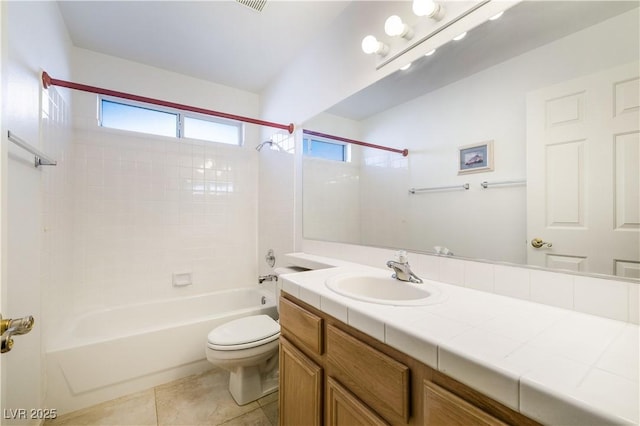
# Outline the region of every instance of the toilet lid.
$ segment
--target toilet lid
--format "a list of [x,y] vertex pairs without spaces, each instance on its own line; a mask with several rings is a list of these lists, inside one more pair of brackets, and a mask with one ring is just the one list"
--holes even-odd
[[218,346],[234,346],[266,340],[270,341],[278,337],[280,331],[280,327],[278,323],[270,317],[266,315],[255,315],[236,319],[215,328],[208,335],[208,344]]

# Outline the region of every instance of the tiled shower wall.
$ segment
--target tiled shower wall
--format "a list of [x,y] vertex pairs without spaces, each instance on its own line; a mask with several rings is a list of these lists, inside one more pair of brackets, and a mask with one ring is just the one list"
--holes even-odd
[[[44,186],[43,219],[43,267],[42,278],[47,329],[44,333],[49,346],[56,337],[60,325],[82,313],[122,305],[205,293],[222,289],[255,285],[257,275],[255,257],[257,246],[257,152],[251,148],[144,135],[101,128],[80,117],[73,128],[64,101],[55,90],[50,89],[43,99],[43,149],[58,161],[58,167],[42,168]],[[191,274],[191,285],[179,287],[173,285],[173,273]]]
[[42,214],[41,277],[43,301],[42,306],[43,321],[38,321],[43,330],[42,335],[46,337],[60,326],[60,319],[67,307],[66,301],[68,297],[67,288],[73,269],[72,262],[73,208],[74,199],[73,188],[73,157],[72,130],[69,107],[62,96],[53,86],[46,90],[42,90],[41,107],[41,128],[42,150],[58,162],[56,166],[41,166],[42,190]]
[[[257,226],[257,154],[252,148],[142,135],[88,126],[75,129],[73,167],[73,277],[67,284],[74,313],[126,304],[205,293],[221,289],[253,285],[256,280],[255,262]],[[192,285],[177,287],[172,285],[173,273],[191,273]]]

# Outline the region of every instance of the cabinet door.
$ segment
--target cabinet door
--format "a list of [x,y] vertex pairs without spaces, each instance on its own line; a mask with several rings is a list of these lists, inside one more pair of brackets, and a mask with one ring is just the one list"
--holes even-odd
[[322,412],[322,368],[312,361],[287,340],[281,337],[280,342],[280,356],[279,360],[280,366],[280,410],[279,421],[281,426],[290,425],[320,425]]
[[504,425],[506,424],[482,410],[441,387],[429,381],[424,381],[423,392],[424,416],[424,425],[470,426],[483,425],[490,426],[495,426]]
[[302,344],[304,348],[308,349],[316,354],[321,355],[323,351],[323,343],[322,339],[323,327],[323,319],[316,315],[297,305],[284,297],[280,297],[279,309],[280,321],[283,336],[295,336],[294,342],[298,342]]
[[334,378],[328,377],[327,382],[327,411],[326,416],[328,426],[387,426],[388,424],[373,411],[337,382]]
[[372,407],[385,419],[394,424],[403,424],[408,422],[410,411],[410,371],[408,367],[365,343],[334,326],[327,326],[327,358],[328,362],[325,366],[333,376],[347,387],[351,392],[368,405]]

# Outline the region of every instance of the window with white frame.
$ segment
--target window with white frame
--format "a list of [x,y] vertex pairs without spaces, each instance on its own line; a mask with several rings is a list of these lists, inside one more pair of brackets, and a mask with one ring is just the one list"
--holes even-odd
[[303,137],[303,155],[336,161],[347,162],[351,162],[350,153],[350,145],[336,141],[330,139],[306,135]]
[[234,120],[226,119],[161,107],[154,105],[115,98],[100,97],[100,126],[117,129],[170,137],[194,139],[240,146],[243,142],[244,127],[242,122]]

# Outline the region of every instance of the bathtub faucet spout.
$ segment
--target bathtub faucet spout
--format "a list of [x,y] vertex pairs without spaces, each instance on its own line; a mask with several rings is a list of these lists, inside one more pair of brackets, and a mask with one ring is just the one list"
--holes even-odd
[[258,283],[261,284],[265,281],[278,281],[278,279],[277,275],[273,274],[268,274],[270,275],[259,276],[258,279]]

